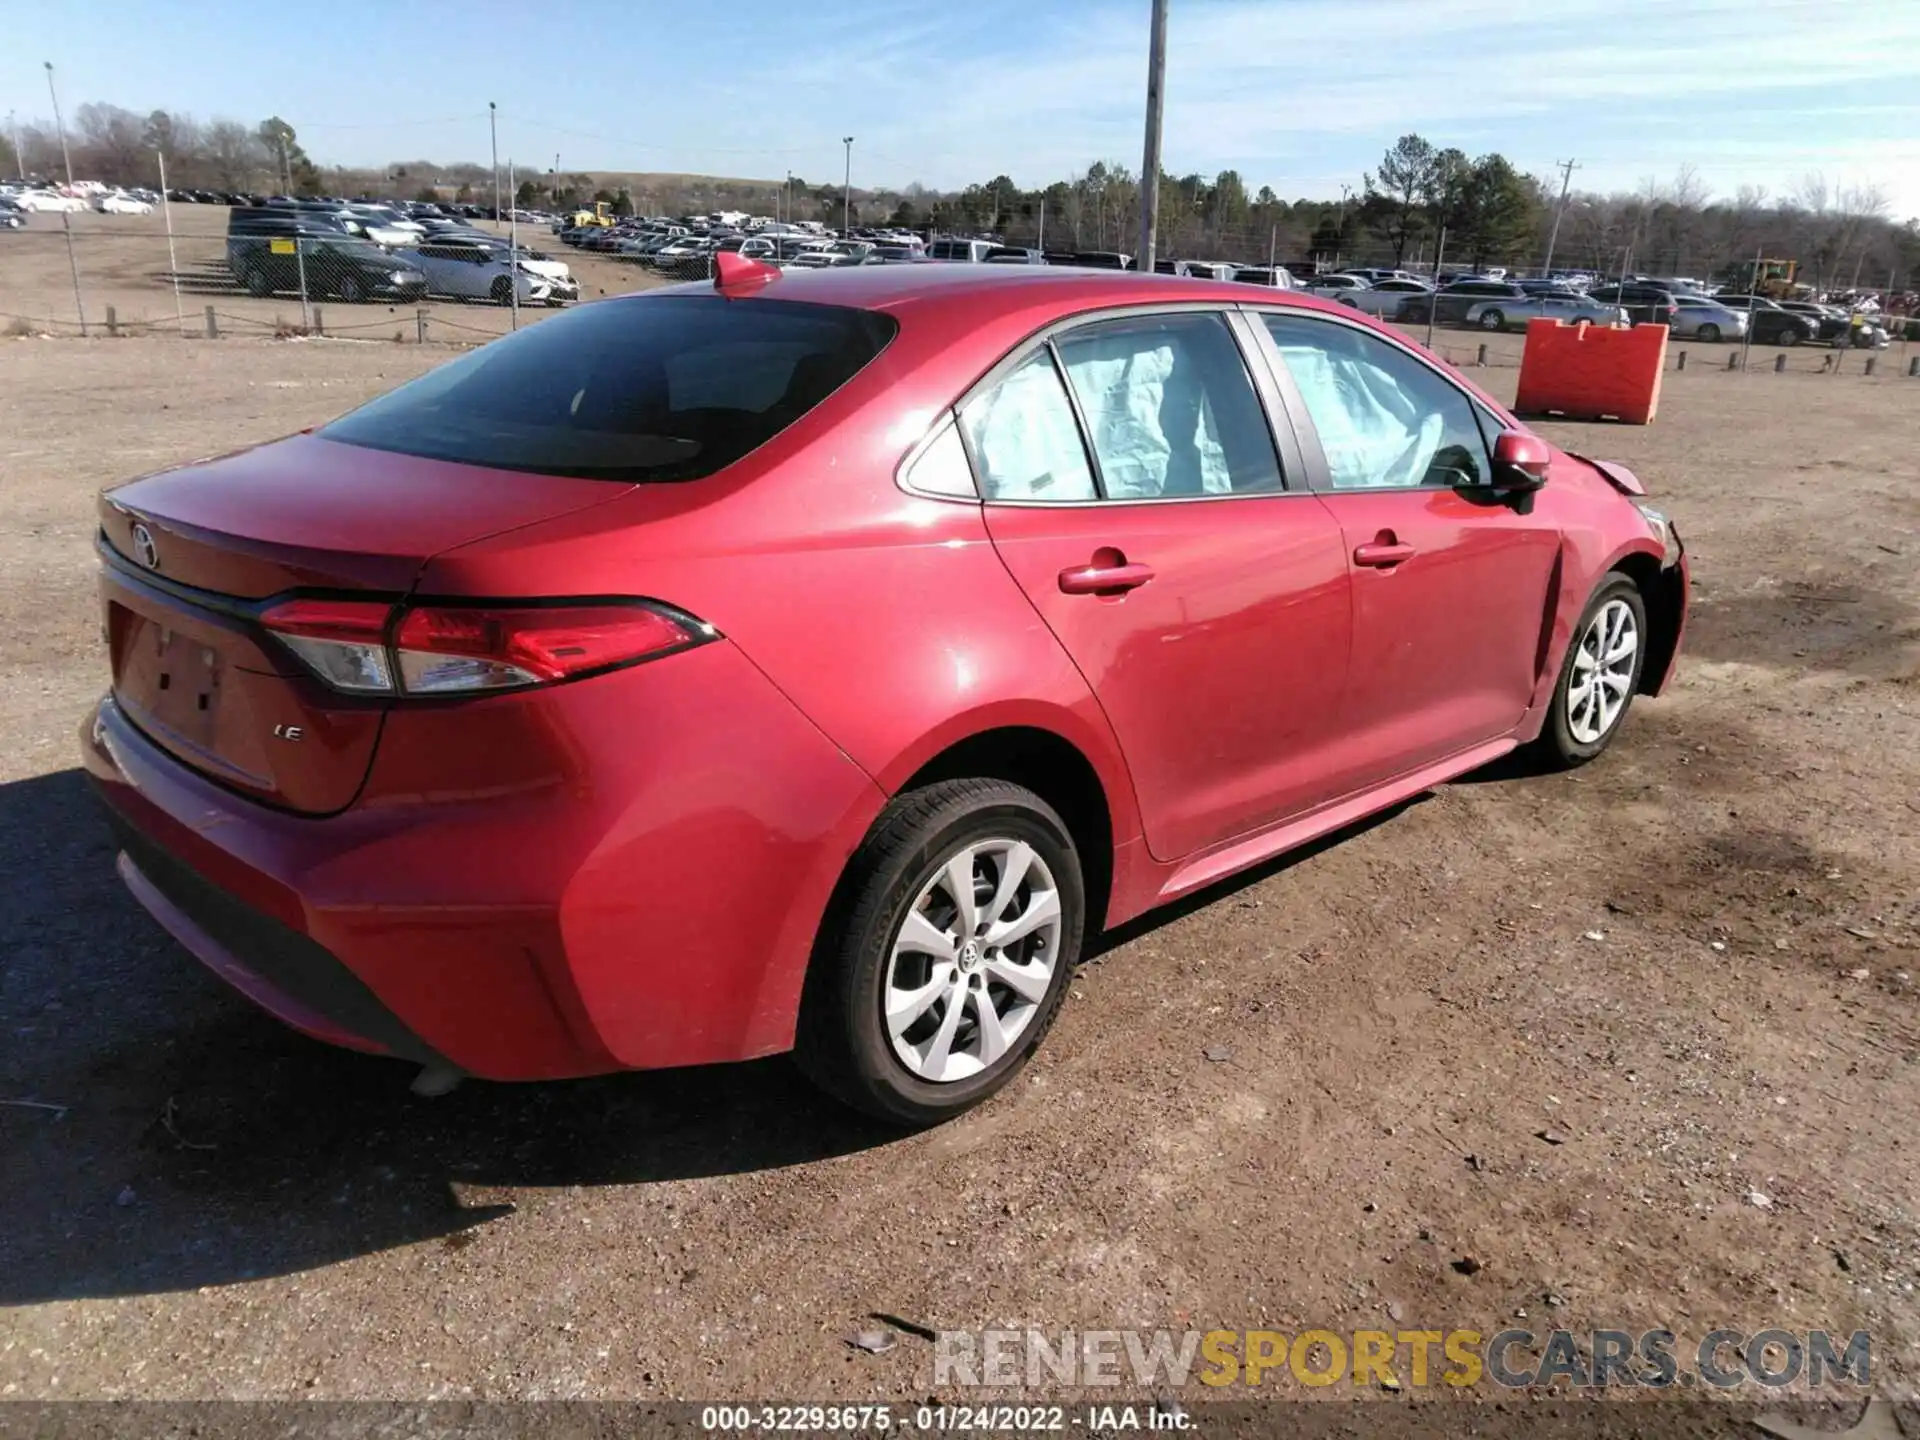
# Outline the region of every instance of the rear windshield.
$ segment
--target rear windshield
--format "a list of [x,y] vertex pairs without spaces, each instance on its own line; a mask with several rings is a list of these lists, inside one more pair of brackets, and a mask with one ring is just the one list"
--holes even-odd
[[489,467],[632,483],[683,481],[706,477],[741,458],[797,421],[874,358],[898,330],[892,318],[868,311],[767,299],[731,300],[712,294],[653,297],[589,305],[563,313],[464,356],[347,415],[319,432],[324,438],[374,449]]

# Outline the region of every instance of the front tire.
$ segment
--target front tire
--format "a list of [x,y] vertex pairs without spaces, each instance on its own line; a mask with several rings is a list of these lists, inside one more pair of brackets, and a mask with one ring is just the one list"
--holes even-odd
[[1711,323],[1700,325],[1696,333],[1696,338],[1703,343],[1717,343],[1721,337],[1721,332],[1718,326]]
[[245,289],[254,297],[265,297],[272,293],[272,284],[264,269],[250,267],[245,273],[242,282]]
[[1798,346],[1801,342],[1802,336],[1798,329],[1789,328],[1781,332],[1777,338],[1777,342],[1780,346],[1790,348]]
[[897,796],[852,858],[816,943],[800,1014],[794,1058],[806,1075],[845,1103],[884,1120],[920,1128],[954,1117],[992,1095],[1016,1074],[1053,1024],[1083,938],[1086,903],[1080,858],[1063,821],[1043,799],[1023,787],[997,780],[963,778]]
[[492,299],[497,305],[506,306],[511,304],[513,296],[512,281],[506,276],[495,277],[490,288],[490,294]]
[[349,274],[340,277],[335,286],[337,296],[343,303],[358,303],[366,298],[367,292],[365,282],[355,275]]
[[1621,728],[1639,684],[1648,642],[1645,606],[1637,587],[1630,577],[1612,571],[1594,591],[1577,625],[1553,692],[1550,712],[1536,746],[1538,757],[1548,768],[1572,768],[1592,760],[1605,750]]
[[1502,312],[1498,310],[1490,310],[1482,314],[1479,323],[1481,329],[1489,331],[1499,331],[1505,328],[1505,318]]

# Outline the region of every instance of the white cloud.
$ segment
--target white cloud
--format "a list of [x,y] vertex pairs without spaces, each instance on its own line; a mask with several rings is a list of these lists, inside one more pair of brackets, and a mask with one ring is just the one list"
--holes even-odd
[[[1284,193],[1330,193],[1407,129],[1472,150],[1500,149],[1531,169],[1567,155],[1593,155],[1581,183],[1617,185],[1692,162],[1717,190],[1756,180],[1780,188],[1807,168],[1877,180],[1906,208],[1920,210],[1919,107],[1903,102],[1920,76],[1920,0],[1557,0],[1175,0],[1170,26],[1166,163],[1175,172],[1238,166],[1253,184],[1272,183]],[[886,28],[869,22],[757,77],[774,94],[832,84],[869,118],[871,160],[890,179],[956,184],[1004,171],[1026,184],[1058,177],[1101,157],[1137,166],[1145,58],[1144,0],[1067,13],[943,5]],[[1811,95],[1856,90],[1859,99],[1823,111],[1808,106]]]

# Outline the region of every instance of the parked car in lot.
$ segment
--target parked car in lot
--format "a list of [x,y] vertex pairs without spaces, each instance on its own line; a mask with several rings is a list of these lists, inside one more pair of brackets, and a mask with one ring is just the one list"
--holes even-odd
[[1371,282],[1362,276],[1340,272],[1328,273],[1319,273],[1298,281],[1299,287],[1309,293],[1336,299],[1348,294],[1371,288]]
[[304,290],[311,296],[325,296],[351,303],[375,300],[410,303],[425,297],[429,281],[410,256],[404,259],[367,241],[340,233],[291,231],[284,234],[228,235],[228,264],[237,282],[255,296]]
[[1247,284],[1273,289],[1293,289],[1298,287],[1290,270],[1283,266],[1263,267],[1243,266],[1238,268],[1234,278],[1238,283]]
[[23,210],[29,212],[77,212],[87,209],[86,201],[76,196],[65,195],[50,189],[29,189],[14,195],[14,201]]
[[1382,278],[1369,284],[1367,288],[1342,292],[1332,297],[1339,303],[1382,319],[1399,319],[1410,297],[1431,295],[1431,287],[1422,281],[1412,278]]
[[1670,327],[1678,310],[1678,304],[1672,293],[1663,288],[1634,282],[1623,284],[1616,283],[1594,287],[1588,292],[1591,299],[1625,308],[1633,324],[1657,324]]
[[1677,338],[1693,339],[1706,343],[1745,339],[1750,319],[1746,313],[1703,298],[1676,298],[1677,311],[1669,323],[1670,333]]
[[1548,766],[1588,762],[1617,738],[1634,699],[1668,683],[1685,618],[1688,568],[1676,531],[1626,469],[1560,452],[1460,374],[1384,327],[1310,299],[1228,283],[970,266],[864,266],[788,275],[723,252],[716,287],[654,291],[578,307],[465,355],[316,431],[155,475],[102,495],[98,544],[111,689],[81,729],[82,759],[113,820],[121,876],[159,923],[253,1000],[317,1038],[418,1063],[431,1090],[470,1074],[504,1081],[733,1060],[788,1050],[830,1092],[897,1123],[949,1118],[1006,1084],[1047,1032],[1087,939],[1520,748]]
[[1808,301],[1783,300],[1778,302],[1782,309],[1808,320],[1816,326],[1816,339],[1839,348],[1878,348],[1890,343],[1892,337],[1880,316],[1854,313],[1845,307]]
[[93,207],[98,213],[122,215],[151,215],[154,206],[146,200],[122,193],[109,192],[95,197]]
[[930,260],[943,262],[982,263],[996,249],[1002,248],[994,241],[973,239],[949,239],[935,239],[927,246],[927,255]]
[[1554,319],[1570,324],[1584,322],[1602,325],[1627,324],[1627,312],[1620,306],[1578,296],[1558,294],[1523,294],[1521,298],[1487,300],[1471,306],[1463,316],[1464,324],[1489,331],[1525,330],[1529,321],[1536,319]]
[[1407,295],[1396,313],[1400,321],[1424,323],[1431,318],[1435,323],[1466,324],[1468,313],[1477,306],[1492,304],[1510,307],[1526,304],[1530,297],[1516,285],[1483,278],[1457,279],[1435,291]]
[[1790,347],[1818,338],[1819,328],[1815,321],[1803,315],[1792,314],[1767,297],[1721,293],[1713,297],[1716,304],[1747,314],[1750,318],[1750,330],[1752,342]]
[[578,288],[561,265],[557,276],[549,265],[543,273],[532,268],[537,262],[521,257],[512,257],[506,248],[448,239],[431,239],[407,252],[407,258],[425,275],[429,292],[456,298],[487,299],[504,306],[513,303],[516,288],[520,303],[558,305],[578,298]]
[[0,196],[0,229],[23,229],[27,227],[26,214],[10,196]]

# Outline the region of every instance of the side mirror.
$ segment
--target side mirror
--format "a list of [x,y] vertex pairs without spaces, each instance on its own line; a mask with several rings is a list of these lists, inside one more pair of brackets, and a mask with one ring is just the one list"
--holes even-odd
[[1546,483],[1552,453],[1548,444],[1537,436],[1517,430],[1506,430],[1497,437],[1493,455],[1495,488],[1518,492],[1536,490]]

